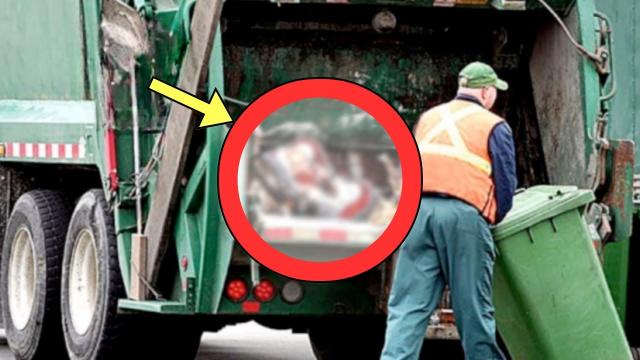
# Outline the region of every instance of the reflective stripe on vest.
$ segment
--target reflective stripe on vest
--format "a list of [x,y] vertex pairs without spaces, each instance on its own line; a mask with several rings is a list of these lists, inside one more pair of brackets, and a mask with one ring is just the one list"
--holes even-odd
[[[491,175],[492,169],[491,163],[482,157],[475,154],[469,151],[456,125],[459,121],[483,110],[478,106],[469,106],[452,114],[449,109],[449,105],[445,105],[440,108],[440,120],[424,137],[420,142],[419,147],[421,153],[438,155],[451,157],[465,162],[473,166],[488,175]],[[451,145],[436,143],[432,141],[442,133],[446,132],[451,142]]]

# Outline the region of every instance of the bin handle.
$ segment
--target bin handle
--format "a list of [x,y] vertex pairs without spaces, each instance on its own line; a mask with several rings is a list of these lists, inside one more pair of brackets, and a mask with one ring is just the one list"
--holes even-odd
[[557,233],[558,232],[557,227],[555,223],[554,219],[553,217],[549,219],[550,222],[554,233]]
[[527,233],[529,237],[530,242],[533,244],[535,242],[534,239],[533,233],[531,227],[527,228]]

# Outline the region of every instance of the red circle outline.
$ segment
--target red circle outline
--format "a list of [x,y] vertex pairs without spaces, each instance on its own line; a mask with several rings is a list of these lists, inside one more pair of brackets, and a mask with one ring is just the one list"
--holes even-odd
[[[265,93],[249,105],[234,123],[226,138],[221,151],[218,173],[219,187],[218,192],[223,216],[232,234],[249,255],[262,265],[284,276],[305,281],[334,281],[356,276],[378,265],[394,252],[403,241],[413,224],[419,206],[422,184],[422,171],[420,158],[414,138],[409,129],[395,109],[381,97],[372,91],[360,85],[344,80],[324,78],[313,78],[293,81],[279,86]],[[396,212],[388,226],[378,239],[365,249],[349,257],[332,261],[321,262],[302,260],[287,255],[274,248],[261,238],[249,221],[241,204],[237,181],[240,158],[246,144],[258,125],[275,111],[288,104],[310,98],[325,98],[338,100],[352,104],[367,112],[383,126],[394,144],[400,160],[402,175],[402,189]]]

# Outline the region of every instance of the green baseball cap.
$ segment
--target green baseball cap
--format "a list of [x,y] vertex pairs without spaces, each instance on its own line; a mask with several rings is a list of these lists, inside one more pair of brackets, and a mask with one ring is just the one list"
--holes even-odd
[[472,88],[481,88],[489,86],[493,86],[500,90],[505,91],[509,89],[508,83],[498,77],[496,73],[492,67],[482,62],[473,62],[463,68],[459,75],[459,84],[461,87]]

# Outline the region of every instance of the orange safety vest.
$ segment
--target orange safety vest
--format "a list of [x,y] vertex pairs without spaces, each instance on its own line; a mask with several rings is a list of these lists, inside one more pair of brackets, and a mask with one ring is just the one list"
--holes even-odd
[[423,191],[448,195],[462,200],[476,207],[489,223],[495,224],[497,205],[495,195],[495,188],[492,176],[492,167],[489,149],[489,139],[493,128],[504,120],[479,105],[466,101],[454,100],[448,103],[435,107],[422,115],[415,132],[416,139],[421,155],[423,171]]

